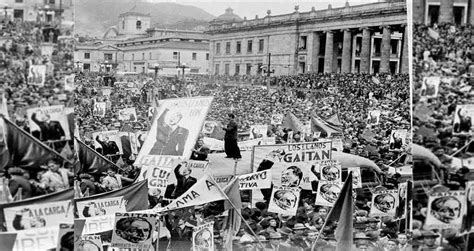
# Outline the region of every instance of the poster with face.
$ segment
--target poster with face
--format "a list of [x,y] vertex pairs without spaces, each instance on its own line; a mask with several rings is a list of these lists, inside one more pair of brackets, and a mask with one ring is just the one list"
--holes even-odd
[[136,110],[135,107],[131,107],[133,108],[126,108],[119,110],[118,115],[118,119],[122,121],[129,121],[133,122],[137,120]]
[[352,172],[352,177],[353,183],[352,188],[354,189],[358,188],[362,188],[362,184],[361,173],[360,167],[348,167],[347,170],[348,174],[350,172]]
[[374,217],[391,216],[396,216],[396,210],[398,206],[399,199],[398,190],[379,190],[373,192],[372,197],[372,202],[371,206],[370,215]]
[[111,247],[120,248],[128,248],[137,249],[148,250],[153,248],[152,243],[152,235],[155,228],[157,218],[156,214],[128,213],[116,213],[114,228],[112,234]]
[[405,129],[401,130],[392,130],[390,137],[389,148],[391,150],[401,150],[404,145],[406,145],[407,134],[407,130]]
[[210,134],[208,135],[212,134],[217,126],[217,122],[215,121],[205,121],[203,125],[202,132],[205,134]]
[[468,199],[468,201],[472,203],[474,200],[474,181],[470,180],[472,181],[467,181],[466,184],[466,190],[465,188],[466,195]]
[[398,184],[398,190],[399,200],[398,211],[401,218],[406,218],[406,214],[407,198],[407,194],[408,184],[407,182],[403,182]]
[[463,216],[466,212],[466,197],[465,191],[448,191],[450,192],[434,193],[429,196],[427,214],[425,224],[425,229],[442,229],[453,228],[460,229],[462,226]]
[[378,125],[380,120],[381,111],[379,110],[370,110],[368,114],[367,124],[370,125]]
[[105,116],[106,108],[106,102],[95,102],[94,105],[93,110],[93,114],[94,116],[103,117]]
[[318,181],[318,189],[316,197],[315,205],[325,206],[332,207],[337,199],[341,191],[343,183],[338,182],[322,181]]
[[335,182],[341,182],[342,180],[342,169],[341,165],[339,161],[331,160],[329,161],[324,161],[320,163],[320,176],[321,180]]
[[33,85],[40,86],[40,87],[44,86],[45,81],[46,77],[46,65],[32,65],[29,67],[28,76],[28,84]]
[[268,127],[267,125],[254,125],[250,127],[250,134],[249,139],[267,138],[267,133]]
[[421,90],[421,96],[427,98],[436,98],[438,94],[439,90],[439,87],[441,79],[439,76],[432,76],[428,77],[424,77],[423,80]]
[[102,241],[100,235],[83,235],[75,244],[74,250],[81,251],[103,251]]
[[74,91],[75,89],[74,78],[75,80],[75,74],[73,74],[65,76],[64,81],[64,89],[67,91]]
[[63,105],[56,105],[58,106],[39,107],[35,108],[27,109],[27,115],[29,120],[30,130],[33,135],[37,134],[42,141],[70,140],[71,138],[67,116]]
[[261,145],[255,146],[253,150],[252,168],[255,173],[269,168],[273,185],[282,186],[299,187],[305,190],[312,190],[311,182],[318,179],[313,171],[314,166],[323,161],[330,160],[332,152],[331,149],[331,141],[317,141],[319,142],[272,145]]
[[455,110],[453,122],[453,134],[457,135],[464,134],[464,135],[469,134],[474,134],[474,104],[468,104],[466,105],[457,105]]
[[272,192],[268,210],[270,212],[286,215],[295,216],[298,206],[300,197],[300,193],[301,189],[292,187],[285,187],[273,186]]
[[181,161],[189,158],[196,142],[198,136],[201,131],[204,120],[211,105],[213,97],[195,97],[193,98],[185,98],[160,100],[160,104],[152,125],[147,137],[135,161],[135,165],[139,167],[146,166],[156,166],[164,168],[174,168]]
[[281,125],[284,117],[282,114],[273,114],[271,117],[271,124],[274,125]]
[[210,222],[205,224],[197,226],[193,230],[192,242],[193,244],[193,251],[213,251],[214,249],[214,231],[213,227],[214,223]]
[[37,228],[42,228],[52,226],[57,226],[61,223],[73,222],[72,205],[71,201],[60,201],[48,203],[26,205],[20,206],[3,208],[6,221],[6,225],[7,231],[16,231]]
[[112,131],[108,131],[96,132],[92,133],[95,148],[105,156],[112,155],[122,154],[122,143],[119,134],[118,130],[110,130]]
[[121,196],[119,197],[115,197],[100,199],[96,199],[92,201],[79,201],[76,203],[78,212],[80,218],[94,217],[98,216],[111,215],[117,212],[126,212],[126,200]]
[[59,232],[57,246],[56,250],[60,251],[65,250],[67,250],[74,247],[74,225],[72,224],[60,224],[59,227]]

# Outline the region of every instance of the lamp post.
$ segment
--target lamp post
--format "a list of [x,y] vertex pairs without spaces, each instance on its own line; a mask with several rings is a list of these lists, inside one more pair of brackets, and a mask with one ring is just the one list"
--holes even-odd
[[182,84],[180,86],[180,91],[181,89],[183,84],[185,84],[185,69],[190,67],[185,64],[186,63],[181,63],[180,58],[180,52],[178,52],[178,66],[177,64],[176,68],[180,68],[182,71]]
[[155,73],[154,77],[155,83],[157,78],[158,72],[159,70],[164,69],[157,63],[155,63],[153,69],[154,67],[154,73]]

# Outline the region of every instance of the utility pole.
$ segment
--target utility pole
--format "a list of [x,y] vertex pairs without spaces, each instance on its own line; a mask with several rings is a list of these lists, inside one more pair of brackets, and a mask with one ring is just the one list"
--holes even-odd
[[270,87],[270,74],[274,73],[275,72],[274,68],[273,70],[270,70],[271,64],[271,53],[268,53],[268,58],[267,69],[263,71],[267,74],[267,88],[269,91]]

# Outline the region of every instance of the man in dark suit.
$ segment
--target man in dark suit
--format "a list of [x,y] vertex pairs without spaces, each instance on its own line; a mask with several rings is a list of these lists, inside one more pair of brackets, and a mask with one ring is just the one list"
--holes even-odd
[[237,140],[238,136],[237,133],[238,127],[236,122],[235,121],[235,116],[232,114],[228,114],[228,122],[227,126],[222,129],[226,131],[224,138],[224,149],[226,154],[226,158],[230,158],[239,159],[241,158],[240,150],[238,146]]
[[171,196],[173,198],[177,198],[187,191],[190,188],[197,182],[196,178],[190,176],[192,171],[190,167],[186,166],[186,163],[182,163],[184,164],[179,164],[174,170],[175,175],[177,180],[177,184],[176,187]]
[[149,155],[166,155],[179,156],[183,155],[184,149],[189,132],[186,128],[180,127],[179,124],[183,116],[180,112],[176,111],[170,111],[167,108],[163,113],[158,119],[158,124],[157,128],[156,141],[153,147],[150,151]]
[[60,123],[61,122],[55,121],[51,121],[50,115],[49,114],[45,114],[40,110],[37,111],[33,113],[31,118],[33,122],[37,124],[40,129],[41,135],[40,139],[43,141],[54,140],[60,140],[65,139],[65,132]]
[[96,138],[96,140],[101,146],[103,155],[107,156],[108,155],[113,155],[120,154],[120,151],[115,141],[110,141],[108,137],[105,137],[103,142],[100,138],[102,138],[102,135],[98,135]]

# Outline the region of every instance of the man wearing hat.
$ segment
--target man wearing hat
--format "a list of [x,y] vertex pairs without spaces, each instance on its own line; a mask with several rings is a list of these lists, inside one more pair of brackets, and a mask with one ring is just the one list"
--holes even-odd
[[421,245],[419,250],[421,251],[436,250],[438,249],[438,245],[436,243],[436,239],[440,236],[432,231],[422,231],[422,236],[423,244]]
[[354,239],[354,245],[353,250],[368,251],[375,251],[376,249],[373,245],[370,240],[371,238],[366,236],[366,234],[362,232],[359,232],[355,234]]
[[291,238],[290,237],[292,246],[300,248],[305,249],[312,246],[308,246],[306,241],[304,240],[306,239],[305,232],[307,229],[307,227],[302,223],[296,223],[293,228],[294,235]]

